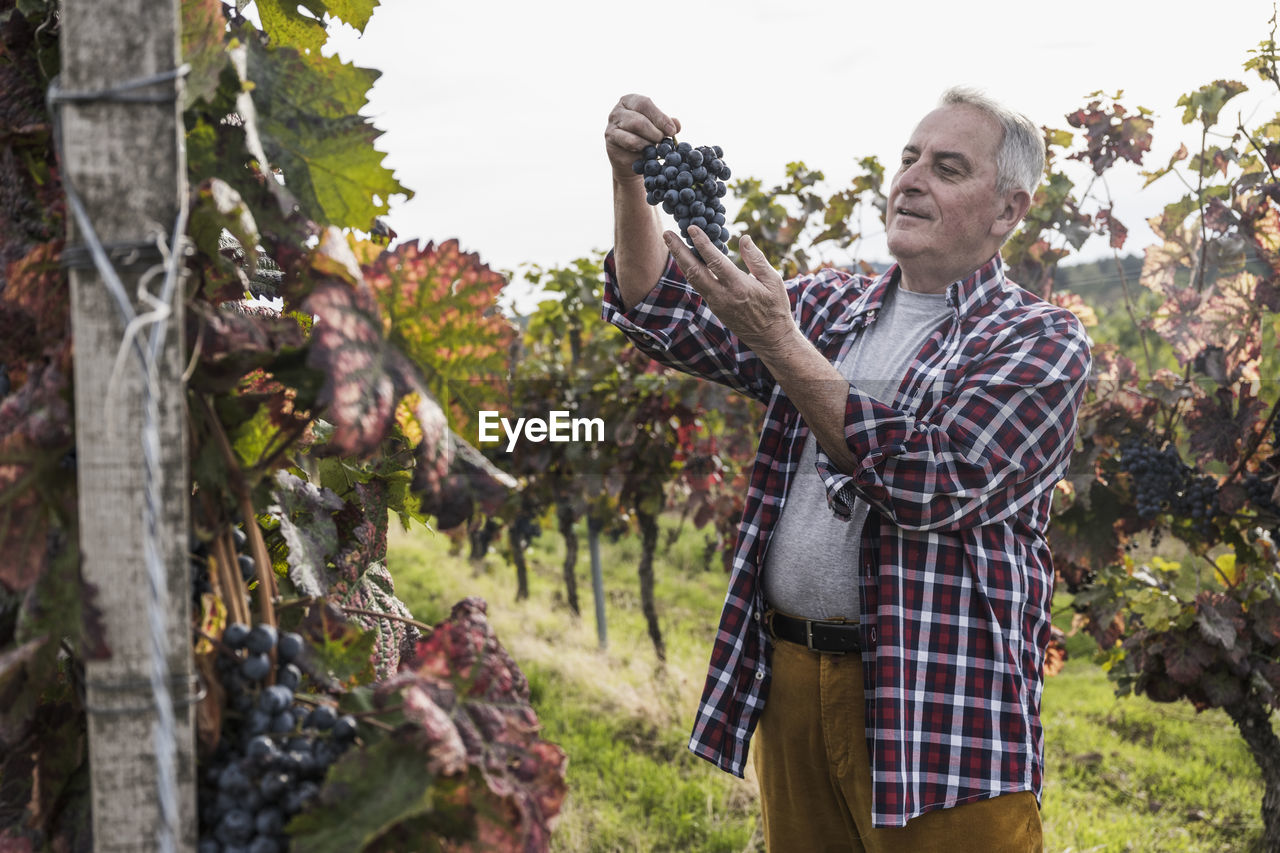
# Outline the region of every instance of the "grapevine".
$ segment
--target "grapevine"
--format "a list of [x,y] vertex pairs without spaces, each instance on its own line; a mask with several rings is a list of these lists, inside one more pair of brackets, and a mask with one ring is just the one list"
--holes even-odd
[[671,136],[656,144],[646,146],[641,157],[633,163],[633,172],[643,175],[647,202],[651,205],[661,205],[665,213],[675,217],[681,235],[692,248],[687,228],[695,226],[703,230],[719,251],[726,254],[728,232],[722,199],[727,193],[727,182],[732,172],[723,159],[723,149],[719,146],[694,147],[687,142],[678,142]]

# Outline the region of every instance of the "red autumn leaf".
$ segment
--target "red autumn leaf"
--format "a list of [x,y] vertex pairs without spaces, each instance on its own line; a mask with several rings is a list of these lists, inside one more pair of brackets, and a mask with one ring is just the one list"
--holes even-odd
[[395,404],[401,395],[390,369],[395,354],[386,346],[377,306],[369,292],[330,279],[319,284],[305,302],[303,310],[316,316],[307,364],[325,374],[318,400],[334,429],[325,450],[336,455],[364,456],[372,452],[387,434],[393,422]]
[[456,238],[440,243],[404,243],[392,251],[373,252],[371,247],[363,247],[363,275],[388,321],[392,343],[421,368],[435,397],[448,403],[451,422],[461,432],[480,407],[479,403],[494,382],[503,378],[507,369],[506,354],[517,333],[496,302],[507,280],[484,264],[477,253],[463,253]]

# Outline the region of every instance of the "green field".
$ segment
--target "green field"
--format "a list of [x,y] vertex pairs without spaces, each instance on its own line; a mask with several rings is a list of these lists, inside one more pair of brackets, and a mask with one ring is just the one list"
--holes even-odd
[[[541,535],[529,551],[530,600],[515,602],[515,573],[502,555],[493,552],[478,566],[451,552],[447,536],[418,528],[393,532],[389,560],[399,593],[419,620],[437,622],[455,601],[470,594],[486,598],[494,629],[527,675],[546,737],[567,751],[570,793],[555,833],[553,850],[569,851],[758,851],[756,790],[751,777],[740,781],[693,757],[685,748],[727,579],[718,566],[705,570],[701,533],[687,528],[658,556],[656,594],[670,660],[659,667],[644,625],[635,573],[639,542],[634,536],[602,544],[607,602],[608,650],[598,650],[584,532],[578,576],[583,617],[574,619],[567,607],[560,573],[561,541],[551,530]],[[1247,851],[1259,849],[1261,777],[1230,721],[1220,712],[1197,713],[1187,704],[1160,705],[1141,698],[1116,699],[1104,673],[1089,660],[1091,641],[1075,636],[1067,646],[1073,655],[1063,672],[1047,682],[1043,706],[1047,743],[1047,769],[1043,808],[1047,852],[1062,853],[1137,851]]]

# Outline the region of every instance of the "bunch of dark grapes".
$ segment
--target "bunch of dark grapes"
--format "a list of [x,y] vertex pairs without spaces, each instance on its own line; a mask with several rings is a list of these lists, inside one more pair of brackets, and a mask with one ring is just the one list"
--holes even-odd
[[1171,445],[1159,450],[1140,438],[1131,438],[1120,447],[1120,465],[1122,470],[1129,474],[1134,490],[1135,503],[1140,517],[1150,519],[1164,512],[1190,521],[1201,535],[1208,536],[1213,532],[1213,519],[1222,513],[1218,503],[1219,485],[1212,475],[1199,475],[1182,461],[1176,449]]
[[1178,507],[1179,514],[1191,520],[1197,532],[1206,537],[1213,532],[1213,518],[1221,513],[1217,501],[1219,489],[1216,477],[1208,475],[1198,475],[1190,477],[1183,490]]
[[1130,475],[1134,490],[1135,503],[1140,517],[1153,518],[1162,512],[1171,511],[1176,505],[1188,471],[1174,447],[1169,446],[1161,450],[1140,439],[1129,439],[1120,448],[1120,468]]
[[1266,479],[1260,473],[1251,473],[1245,477],[1243,483],[1250,502],[1260,511],[1280,515],[1280,506],[1275,502],[1276,482]]
[[[200,776],[198,853],[280,853],[289,849],[290,841],[283,827],[318,796],[326,771],[356,739],[356,724],[352,716],[339,716],[332,706],[302,703],[294,697],[303,674],[295,662],[305,646],[301,637],[292,631],[278,634],[274,627],[263,623],[251,628],[235,622],[224,631],[217,669],[228,700],[222,733],[215,755],[203,768]],[[276,660],[274,684],[266,683],[273,670],[271,654],[274,649]]]
[[690,246],[688,228],[693,224],[704,231],[719,251],[727,253],[728,232],[722,199],[727,193],[726,182],[732,174],[724,159],[721,146],[704,146],[695,148],[687,142],[678,142],[669,136],[656,145],[648,145],[633,165],[633,171],[643,176],[649,205],[661,205],[665,212],[675,217],[681,235]]

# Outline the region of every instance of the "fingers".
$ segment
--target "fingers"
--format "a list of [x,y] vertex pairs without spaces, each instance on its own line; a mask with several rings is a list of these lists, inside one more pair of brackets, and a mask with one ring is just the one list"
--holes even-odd
[[662,113],[648,98],[636,95],[627,95],[620,100],[610,113],[605,134],[607,140],[618,147],[638,152],[647,144],[656,143],[666,136],[673,135],[679,130],[679,123]]
[[739,253],[750,274],[762,282],[773,280],[781,280],[781,275],[773,268],[764,254],[754,243],[749,236],[744,234],[739,239]]
[[629,94],[622,97],[610,113],[605,132],[606,150],[617,174],[627,177],[632,163],[636,157],[645,147],[679,131],[679,122],[663,113],[649,98],[641,95]]
[[680,126],[678,121],[668,116],[656,106],[652,100],[646,96],[635,94],[623,95],[619,102],[619,106],[644,118],[658,134],[656,138],[644,133],[639,133],[654,142],[660,141],[663,136],[674,136],[679,132]]

